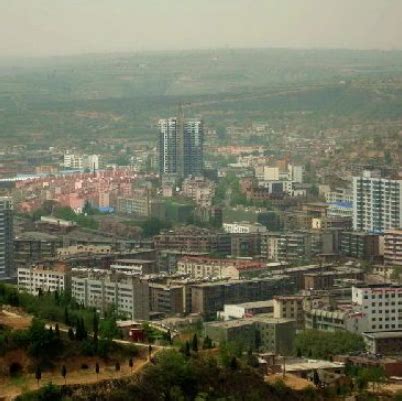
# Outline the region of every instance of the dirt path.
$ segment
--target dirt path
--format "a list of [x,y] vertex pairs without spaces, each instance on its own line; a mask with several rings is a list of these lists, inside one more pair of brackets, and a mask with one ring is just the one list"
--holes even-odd
[[[135,363],[132,372],[128,364],[121,364],[121,368],[119,372],[116,372],[115,365],[107,365],[100,363],[100,372],[97,376],[92,365],[89,370],[78,370],[67,373],[66,382],[68,384],[90,384],[114,379],[118,378],[127,377],[140,371],[149,363],[149,359],[140,359]],[[0,380],[0,400],[8,401],[12,401],[19,395],[25,392],[38,389],[38,384],[35,378],[34,374],[28,374],[14,379]],[[47,372],[42,374],[42,379],[40,383],[40,387],[50,383],[57,385],[61,385],[65,384],[64,380],[60,373],[53,373]],[[152,355],[154,355],[161,350],[155,350]]]

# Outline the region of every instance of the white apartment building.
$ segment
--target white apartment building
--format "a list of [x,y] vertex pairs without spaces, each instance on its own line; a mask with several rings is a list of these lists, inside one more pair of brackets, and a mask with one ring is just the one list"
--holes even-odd
[[18,268],[18,287],[19,291],[25,291],[33,295],[37,295],[41,292],[68,292],[71,288],[71,270],[63,266],[57,266],[51,269],[40,266],[33,266],[29,267],[22,267]]
[[353,227],[355,231],[382,232],[386,230],[398,229],[402,228],[402,180],[383,179],[373,171],[364,171],[361,177],[353,177]]
[[78,303],[88,307],[94,307],[100,310],[106,310],[111,306],[115,307],[117,312],[126,315],[132,319],[136,319],[149,320],[149,288],[148,281],[137,277],[122,275],[96,275],[77,276],[72,278],[72,296]]
[[234,222],[236,223],[223,223],[223,228],[225,232],[230,233],[260,233],[267,232],[267,228],[261,224],[259,223],[254,223],[244,222],[238,223]]
[[289,163],[288,168],[288,179],[294,182],[299,183],[303,183],[304,175],[304,166],[302,166],[290,165]]
[[352,203],[353,201],[353,192],[351,189],[345,188],[335,188],[335,190],[326,192],[325,193],[326,202],[329,203],[344,202],[348,202]]
[[86,155],[74,154],[68,152],[64,154],[63,166],[66,168],[79,169],[88,169],[92,170],[95,169],[99,169],[100,160],[99,155],[94,154],[90,155]]
[[352,298],[353,306],[359,310],[367,318],[367,328],[363,331],[372,332],[377,332],[398,330],[402,330],[402,286],[380,285],[374,285],[365,287],[352,287]]

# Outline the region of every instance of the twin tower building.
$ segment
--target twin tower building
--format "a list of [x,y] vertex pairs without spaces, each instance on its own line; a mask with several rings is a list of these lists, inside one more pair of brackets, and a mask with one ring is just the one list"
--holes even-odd
[[197,118],[184,118],[182,111],[178,117],[174,117],[167,119],[160,119],[159,124],[160,135],[159,144],[159,159],[160,175],[174,177],[179,179],[191,176],[199,176],[203,174],[204,160],[203,152],[204,132],[203,123],[201,119]]

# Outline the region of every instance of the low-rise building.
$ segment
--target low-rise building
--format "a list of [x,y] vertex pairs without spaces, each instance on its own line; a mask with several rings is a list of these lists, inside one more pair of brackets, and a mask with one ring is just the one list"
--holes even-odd
[[187,256],[179,260],[177,267],[177,272],[180,274],[186,274],[193,278],[208,278],[217,277],[222,278],[226,277],[234,279],[247,278],[255,277],[267,272],[270,270],[267,265],[258,261],[239,259],[224,259],[208,257],[195,257]]
[[39,295],[40,293],[51,292],[65,292],[69,293],[71,289],[71,270],[63,264],[58,264],[51,268],[49,268],[42,266],[38,266],[22,267],[18,268],[18,287],[19,291],[25,291],[33,295]]
[[287,319],[296,320],[296,329],[304,329],[304,307],[303,309],[304,301],[304,297],[298,296],[276,296],[273,300],[273,317],[277,319]]
[[224,341],[242,344],[247,349],[251,349],[278,354],[287,355],[291,353],[293,349],[293,343],[295,335],[295,321],[287,319],[275,319],[261,315],[248,319],[244,319],[219,322],[213,322],[205,324],[205,332],[213,341],[220,342]]
[[402,330],[400,331],[379,332],[375,333],[363,333],[363,337],[365,341],[368,351],[373,354],[389,355],[393,355],[402,354]]
[[223,223],[223,227],[224,231],[229,233],[236,234],[241,234],[260,233],[267,232],[267,228],[261,224],[259,223],[242,222],[238,223],[237,222],[233,223]]
[[236,304],[226,304],[223,311],[218,311],[218,319],[228,320],[248,318],[252,317],[258,314],[273,314],[273,300],[269,300],[265,301],[248,302]]
[[223,310],[225,304],[234,304],[248,302],[269,300],[278,295],[285,295],[294,293],[294,285],[292,280],[286,276],[278,276],[274,277],[244,280],[235,280],[211,282],[196,284],[191,287],[192,313],[198,313],[208,320],[215,318],[218,311]]
[[231,239],[230,234],[218,232],[212,230],[204,229],[192,226],[188,226],[175,231],[168,231],[154,237],[154,247],[158,250],[174,250],[182,252],[213,253],[211,254],[231,255]]
[[104,311],[113,306],[119,314],[125,314],[132,319],[140,319],[149,320],[149,288],[148,281],[134,276],[102,274],[87,274],[74,276],[72,280],[72,296],[78,303],[88,307],[93,307],[98,309]]
[[164,314],[167,316],[178,315],[182,315],[188,313],[186,309],[186,295],[185,297],[186,287],[179,285],[175,285],[154,283],[150,283],[149,287],[150,293],[150,307],[152,312],[159,312]]

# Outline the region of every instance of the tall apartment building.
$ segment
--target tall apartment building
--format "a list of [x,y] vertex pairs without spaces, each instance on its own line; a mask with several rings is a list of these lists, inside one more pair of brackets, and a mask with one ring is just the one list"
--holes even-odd
[[381,233],[386,230],[402,228],[402,180],[396,180],[381,178],[380,175],[373,171],[364,171],[361,177],[353,177],[353,226],[354,230],[358,231],[377,232]]
[[16,274],[14,266],[13,255],[13,203],[11,197],[0,197],[0,279],[5,278],[14,277]]
[[182,114],[178,117],[174,117],[167,119],[160,119],[159,124],[160,135],[159,146],[160,175],[173,175],[177,177],[187,178],[190,174],[196,176],[202,174],[203,166],[203,145],[204,137],[203,124],[201,120],[196,118],[186,119]]
[[71,269],[70,269],[64,265],[60,265],[52,268],[47,268],[42,266],[18,267],[18,287],[19,291],[25,291],[33,295],[39,295],[40,292],[44,293],[47,292],[70,292],[71,288]]
[[390,230],[385,232],[384,239],[384,263],[387,265],[402,266],[402,230]]
[[132,319],[140,319],[149,320],[149,282],[138,277],[120,275],[101,275],[97,276],[85,275],[83,277],[79,276],[73,277],[72,282],[72,296],[78,303],[88,307],[93,307],[102,310],[106,310],[111,306],[115,307],[118,313],[125,314]]

